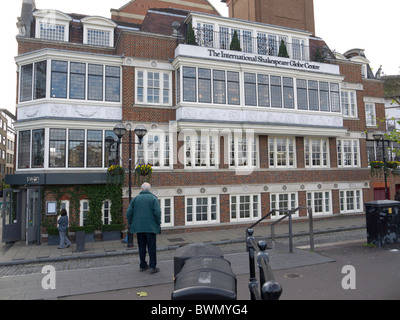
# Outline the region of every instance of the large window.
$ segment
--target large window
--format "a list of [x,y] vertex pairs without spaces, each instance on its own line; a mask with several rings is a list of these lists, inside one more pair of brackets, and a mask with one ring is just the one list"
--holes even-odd
[[67,99],[104,101],[115,102],[120,102],[121,81],[120,78],[120,67],[114,66],[107,66],[96,64],[51,60],[49,65],[51,69],[50,74],[50,90],[47,94],[46,82],[47,84],[47,61],[43,61],[32,64],[21,66],[20,102],[29,101],[33,99],[40,99],[48,97],[53,98]]
[[[54,168],[107,168],[111,165],[117,163],[117,138],[112,130],[63,129],[51,128],[47,129],[37,129],[18,132],[18,159],[17,161],[18,169],[41,168],[45,167]],[[164,151],[167,157],[170,153],[169,145]]]
[[[182,97],[184,102],[192,102],[205,104],[209,103],[226,105],[238,105],[306,110],[328,112],[341,112],[339,89],[339,84],[329,82],[294,78],[246,72],[242,72],[244,73],[221,70],[191,67],[184,66],[176,72],[179,76],[181,70],[183,74],[181,83],[178,76],[177,90],[178,102]],[[139,77],[138,94],[140,101],[144,95],[144,81],[140,81],[144,77],[140,73]],[[241,99],[241,94],[244,94],[244,99]],[[182,90],[184,95],[180,96]]]

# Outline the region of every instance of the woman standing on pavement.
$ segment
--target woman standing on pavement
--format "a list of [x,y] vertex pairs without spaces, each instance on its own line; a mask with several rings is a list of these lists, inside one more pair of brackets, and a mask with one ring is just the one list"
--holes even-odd
[[59,226],[58,227],[60,238],[60,245],[58,249],[63,249],[65,244],[67,245],[67,248],[70,247],[71,243],[69,239],[67,238],[66,234],[68,230],[68,218],[66,209],[61,209],[61,216],[59,220],[58,221]]

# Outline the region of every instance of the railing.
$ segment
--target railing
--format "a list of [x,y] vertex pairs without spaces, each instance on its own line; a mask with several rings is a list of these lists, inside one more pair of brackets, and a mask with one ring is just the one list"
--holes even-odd
[[[275,225],[287,218],[289,219],[289,249],[291,254],[293,251],[293,243],[292,239],[293,235],[292,228],[292,215],[296,212],[302,210],[307,210],[309,219],[310,250],[314,250],[313,220],[312,213],[312,209],[308,207],[300,207],[290,210],[273,210],[257,221],[246,230],[246,247],[249,254],[249,267],[250,271],[249,284],[249,288],[251,300],[279,300],[283,290],[280,283],[276,282],[269,261],[269,256],[266,251],[267,245],[266,241],[259,241],[257,244],[254,237],[254,227],[273,214],[277,212],[285,214],[271,225],[271,238],[274,244],[275,241],[274,230]],[[259,268],[260,280],[258,284],[256,276],[255,258],[257,258],[257,264]],[[260,282],[260,292],[258,291],[259,287]]]
[[[253,235],[254,229],[247,229],[247,247],[249,254],[249,262],[250,270],[249,287],[251,300],[279,300],[283,290],[280,283],[276,282],[271,268],[269,262],[269,256],[266,250],[267,245],[266,241],[259,241],[257,245]],[[258,290],[259,287],[256,276],[255,261],[255,257],[257,258],[257,263],[259,268],[260,280],[260,293]],[[255,256],[255,252],[258,254]]]
[[278,211],[281,213],[285,213],[282,217],[273,223],[271,225],[271,239],[273,247],[274,247],[275,243],[275,225],[287,218],[288,218],[289,237],[289,252],[292,253],[293,251],[293,240],[292,219],[292,215],[297,211],[304,210],[308,210],[309,226],[310,246],[310,250],[313,251],[314,249],[314,245],[313,222],[313,218],[312,209],[308,207],[299,207],[291,210],[282,210]]
[[[238,36],[242,52],[270,56],[285,56],[280,50],[281,41],[283,40],[285,44],[287,53],[287,57],[297,60],[310,61],[310,47],[305,45],[303,40],[296,40],[292,43],[287,42],[285,37],[282,37],[274,35],[270,35],[263,33],[259,33],[257,37],[253,37],[251,33],[241,32]],[[197,45],[217,49],[230,50],[230,47],[233,36],[232,32],[218,32],[211,29],[203,28],[193,28]]]

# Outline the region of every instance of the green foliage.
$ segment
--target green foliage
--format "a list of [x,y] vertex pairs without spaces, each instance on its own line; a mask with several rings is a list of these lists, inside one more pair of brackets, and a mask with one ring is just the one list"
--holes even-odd
[[111,224],[109,225],[104,225],[102,226],[102,230],[103,232],[112,231],[121,231],[122,229],[122,224]]
[[282,39],[280,43],[279,51],[278,56],[281,57],[289,58],[289,56],[286,45],[283,39]]
[[232,39],[230,46],[230,50],[238,51],[242,51],[241,47],[240,46],[240,42],[237,32],[235,31],[233,36]]
[[188,25],[187,37],[187,41],[186,43],[190,45],[198,45],[196,39],[194,31],[192,25],[191,21]]
[[[42,225],[48,229],[51,228],[57,227],[57,216],[60,214],[61,202],[64,198],[70,200],[70,206],[67,210],[69,213],[69,222],[71,230],[75,230],[79,226],[80,208],[80,200],[85,199],[89,200],[89,211],[86,220],[86,225],[96,229],[100,230],[103,224],[102,221],[102,208],[104,200],[109,200],[111,204],[110,213],[113,224],[122,224],[123,220],[122,209],[123,209],[122,194],[122,184],[109,184],[105,185],[98,185],[76,186],[66,187],[50,186],[46,187],[42,201],[43,206],[42,211]],[[52,195],[57,202],[57,215],[53,216],[47,216],[45,213],[45,203],[44,198]]]

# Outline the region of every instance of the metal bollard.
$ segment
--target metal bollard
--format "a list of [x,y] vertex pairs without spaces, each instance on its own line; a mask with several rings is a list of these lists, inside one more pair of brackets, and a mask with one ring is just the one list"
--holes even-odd
[[132,233],[128,231],[127,236],[127,248],[132,248],[134,247],[133,240],[133,233]]

